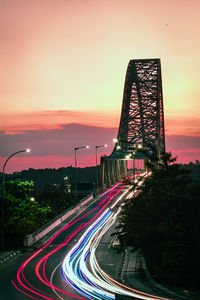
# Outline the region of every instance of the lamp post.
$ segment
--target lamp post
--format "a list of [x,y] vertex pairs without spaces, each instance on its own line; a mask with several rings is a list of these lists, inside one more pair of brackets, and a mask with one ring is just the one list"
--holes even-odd
[[74,148],[75,154],[75,172],[76,170],[75,179],[75,190],[76,194],[78,194],[77,191],[78,178],[77,165],[77,156],[76,152],[77,150],[87,148],[88,149],[89,148],[88,144],[87,146],[83,146]]
[[135,151],[133,151],[132,156],[133,156],[132,167],[133,179],[137,178],[136,177],[135,168]]
[[103,145],[98,145],[94,148],[96,148],[96,192],[98,188],[98,168],[97,153],[97,149],[101,147],[106,147],[109,145],[105,144]]
[[29,153],[30,151],[30,149],[24,149],[26,150],[21,150],[14,153],[9,156],[6,160],[3,166],[3,170],[2,183],[2,195],[1,212],[1,227],[2,231],[1,242],[1,250],[3,251],[5,250],[5,246],[4,231],[4,210],[5,194],[4,196],[5,190],[5,186],[4,188],[5,182],[5,168],[10,158],[11,158],[16,155],[20,153],[26,152]]

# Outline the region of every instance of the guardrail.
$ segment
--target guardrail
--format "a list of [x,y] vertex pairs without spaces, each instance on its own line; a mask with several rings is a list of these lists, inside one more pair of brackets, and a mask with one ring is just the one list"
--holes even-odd
[[69,209],[57,216],[49,222],[40,228],[36,231],[31,234],[26,235],[24,241],[24,246],[28,247],[34,244],[35,243],[52,230],[65,220],[67,218],[80,209],[88,202],[93,199],[93,194],[90,194],[82,199],[78,204],[78,205],[70,207]]

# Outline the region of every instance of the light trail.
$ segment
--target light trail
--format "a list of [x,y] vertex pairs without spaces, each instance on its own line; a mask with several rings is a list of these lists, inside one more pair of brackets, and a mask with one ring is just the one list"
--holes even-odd
[[[114,280],[103,271],[99,266],[96,259],[95,254],[96,248],[97,248],[102,237],[109,228],[115,223],[117,216],[121,209],[120,207],[116,213],[113,212],[109,209],[105,212],[86,230],[85,234],[81,237],[77,243],[66,256],[63,265],[63,271],[64,277],[69,284],[76,290],[81,294],[93,299],[115,299],[115,294],[121,294],[131,296],[140,299],[147,299],[151,300],[156,299],[166,299],[160,297],[149,295],[145,293],[139,292],[127,287],[120,283]],[[119,196],[113,205],[114,208],[119,201],[119,199],[123,196]]]
[[[165,299],[138,292],[116,281],[106,274],[100,267],[96,259],[95,252],[103,235],[114,223],[121,208],[118,208],[117,212],[114,211],[122,198],[130,198],[129,193],[130,187],[126,187],[126,191],[122,191],[126,185],[121,182],[115,185],[99,196],[94,207],[91,209],[78,215],[71,220],[40,249],[38,250],[22,264],[18,271],[16,280],[12,282],[14,287],[29,298],[41,300],[42,299],[68,299],[68,296],[80,299],[115,299],[115,293],[127,295],[131,295],[139,299]],[[51,266],[48,260],[60,250],[68,247],[68,250],[64,262],[58,260],[55,266]],[[53,283],[56,272],[62,272],[67,284],[65,289],[62,285]],[[55,240],[58,236],[62,235],[66,232],[65,236],[60,244],[51,249],[49,247]],[[81,295],[79,296],[72,292],[68,292],[67,286],[70,286]],[[74,238],[77,240],[76,245],[69,249],[69,244]],[[31,276],[27,276],[34,266],[35,271],[34,274],[34,281]],[[149,176],[145,172],[142,177]],[[63,267],[61,271],[59,267],[61,263]],[[59,254],[55,257],[59,260]],[[89,207],[94,204],[93,202]]]
[[[45,293],[32,284],[26,277],[24,274],[25,272],[31,264],[35,264],[34,260],[40,255],[45,252],[48,247],[59,235],[67,230],[77,223],[83,220],[83,224],[80,228],[76,228],[71,234],[67,236],[65,240],[53,250],[48,253],[44,255],[42,259],[38,258],[38,262],[35,268],[35,276],[39,279],[41,283],[48,287],[52,290],[56,290],[66,295],[80,299],[86,299],[70,293],[69,293],[52,284],[47,278],[46,271],[45,267],[48,259],[59,250],[68,244],[72,238],[73,238],[84,228],[94,221],[109,204],[112,200],[121,190],[125,186],[121,183],[115,184],[115,186],[105,193],[106,197],[102,200],[98,201],[96,207],[87,212],[81,216],[77,218],[73,219],[56,234],[40,249],[38,250],[29,258],[22,264],[17,273],[17,277],[16,282],[12,281],[13,286],[22,293],[33,299],[53,299],[46,293]],[[88,222],[84,222],[84,219],[89,215],[96,212],[95,216],[91,218]]]

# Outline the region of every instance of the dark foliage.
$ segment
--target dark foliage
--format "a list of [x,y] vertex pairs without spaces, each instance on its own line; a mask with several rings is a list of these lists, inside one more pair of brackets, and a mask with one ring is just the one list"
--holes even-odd
[[73,193],[66,193],[64,186],[65,185],[54,185],[46,184],[43,188],[43,189],[37,192],[37,198],[40,205],[44,206],[48,205],[51,209],[51,217],[54,217],[58,215],[66,210],[71,206],[75,204],[77,201],[75,198]]
[[[42,169],[34,169],[30,168],[29,170],[24,170],[20,172],[16,172],[12,174],[7,174],[6,176],[6,180],[14,180],[19,179],[23,181],[32,181],[34,182],[34,186],[36,190],[41,190],[43,189],[45,185],[57,184],[64,184],[64,177],[69,176],[72,187],[75,182],[75,168],[74,168],[70,166],[65,168],[65,167],[57,169],[48,169],[50,168]],[[80,182],[84,182],[87,178],[87,182],[94,182],[96,178],[96,167],[88,167],[84,168],[78,168],[78,181]],[[0,182],[2,177],[3,176],[0,176]]]
[[125,204],[121,216],[119,238],[122,242],[141,250],[146,259],[151,272],[157,279],[165,283],[169,283],[177,286],[181,286],[193,288],[199,288],[200,266],[200,230],[200,220],[199,216],[200,206],[200,182],[192,179],[189,172],[175,164],[170,165],[166,164],[161,168],[153,172],[152,176],[146,179],[137,197],[130,200]]
[[[25,235],[32,233],[58,215],[63,212],[76,203],[76,201],[73,194],[65,192],[64,186],[47,185],[40,191],[35,192],[33,182],[26,181],[24,182],[18,179],[14,181],[5,181],[5,187],[4,208],[5,212],[4,221],[4,230],[6,249],[19,248],[23,246],[23,242]],[[0,189],[0,196],[2,196],[2,189]]]
[[[26,234],[31,233],[44,224],[49,220],[48,215],[50,213],[51,209],[48,205],[42,206],[38,203],[34,196],[34,189],[33,182],[23,182],[19,180],[14,181],[9,181],[5,183],[5,195],[4,208],[5,212],[4,221],[4,228],[6,249],[22,247],[23,243],[23,239]],[[0,192],[2,193],[2,189]]]

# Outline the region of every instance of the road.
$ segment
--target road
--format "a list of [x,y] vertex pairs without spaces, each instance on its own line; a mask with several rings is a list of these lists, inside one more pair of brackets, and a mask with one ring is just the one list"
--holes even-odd
[[[145,294],[124,286],[113,279],[101,269],[96,258],[96,250],[102,238],[109,229],[114,223],[120,211],[120,203],[123,198],[128,195],[130,187],[121,182],[98,197],[84,209],[85,210],[66,222],[62,228],[43,246],[35,252],[32,250],[20,255],[14,260],[8,264],[1,266],[0,270],[1,274],[0,283],[0,299],[7,300],[48,299],[75,299],[115,299],[115,293],[133,296],[139,299],[165,299],[154,296]],[[104,257],[101,257],[102,262]]]

